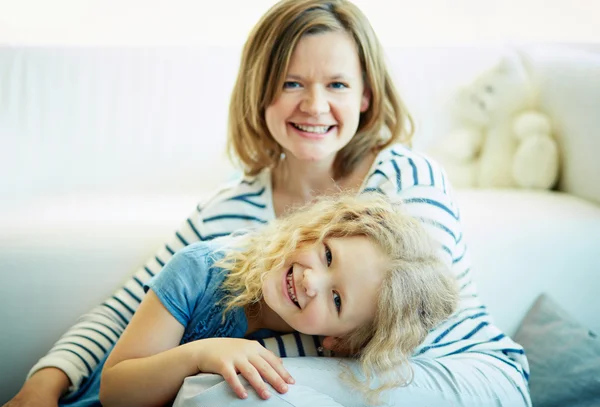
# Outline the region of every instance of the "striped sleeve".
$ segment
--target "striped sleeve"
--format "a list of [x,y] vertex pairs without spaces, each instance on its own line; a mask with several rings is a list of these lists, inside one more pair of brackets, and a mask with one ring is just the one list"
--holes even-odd
[[198,205],[190,215],[175,232],[174,236],[146,261],[123,286],[101,304],[80,318],[53,346],[48,353],[35,364],[28,374],[28,378],[38,370],[48,367],[55,367],[64,371],[71,381],[70,393],[75,391],[90,374],[116,342],[138,308],[145,294],[143,287],[153,276],[161,271],[163,267],[178,250],[194,242],[208,240],[229,234],[240,229],[260,226],[267,222],[265,215],[264,188],[258,183],[243,181],[237,184],[224,187],[202,205]]
[[521,346],[515,343],[495,325],[487,309],[479,299],[476,286],[472,278],[470,257],[462,231],[459,208],[453,197],[453,192],[442,169],[434,162],[420,155],[402,147],[395,147],[380,162],[376,171],[372,172],[367,188],[391,195],[397,195],[405,204],[405,208],[411,215],[420,220],[427,231],[441,246],[440,252],[457,281],[460,291],[460,301],[457,311],[447,320],[431,331],[423,343],[416,351],[416,357],[453,357],[457,355],[463,357],[484,358],[501,369],[518,383],[527,382],[529,375],[527,359]]

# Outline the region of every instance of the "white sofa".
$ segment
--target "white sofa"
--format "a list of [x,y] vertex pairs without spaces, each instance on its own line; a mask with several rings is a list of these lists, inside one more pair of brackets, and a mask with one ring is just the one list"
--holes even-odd
[[[239,48],[87,49],[86,48],[0,48],[0,211],[0,304],[0,384],[0,404],[17,392],[29,368],[78,317],[106,297],[169,236],[190,211],[220,183],[236,175],[223,156],[227,106],[239,59]],[[478,287],[500,327],[512,335],[529,307],[540,292],[548,292],[585,326],[600,333],[600,204],[600,45],[532,45],[517,47],[540,89],[540,107],[552,118],[560,144],[562,173],[558,191],[540,192],[517,190],[458,190],[466,237],[470,243]],[[454,88],[497,60],[504,47],[478,47],[474,48],[411,48],[386,50],[400,89],[417,120],[416,148],[427,148],[447,131],[445,102]]]

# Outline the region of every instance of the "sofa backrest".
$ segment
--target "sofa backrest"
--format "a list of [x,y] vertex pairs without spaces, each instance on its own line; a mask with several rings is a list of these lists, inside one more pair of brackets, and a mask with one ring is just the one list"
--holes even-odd
[[[241,49],[234,47],[172,48],[116,48],[6,47],[0,49],[0,168],[8,177],[0,177],[0,188],[5,196],[1,201],[16,204],[33,196],[78,192],[164,192],[205,193],[233,176],[235,171],[224,156],[228,103],[239,63]],[[593,180],[600,172],[600,161],[594,156],[599,149],[600,67],[600,45],[583,51],[574,46],[521,46],[521,53],[540,88],[541,106],[553,119],[561,145],[563,171],[560,186],[562,190],[600,202],[600,182]],[[415,148],[427,148],[449,131],[447,102],[457,86],[468,82],[478,73],[495,63],[508,47],[496,46],[459,47],[387,48],[386,53],[399,89],[416,121]]]
[[600,160],[598,156],[600,149],[600,47],[583,47],[579,49],[563,46],[523,47],[521,54],[532,75],[540,93],[539,98],[541,109],[551,117],[560,146],[561,158],[561,173],[559,189],[568,193],[600,203]]

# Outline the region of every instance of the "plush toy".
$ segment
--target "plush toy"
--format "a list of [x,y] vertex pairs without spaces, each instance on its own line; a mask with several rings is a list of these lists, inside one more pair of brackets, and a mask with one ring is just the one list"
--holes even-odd
[[547,189],[554,185],[558,177],[559,165],[558,149],[556,141],[552,137],[552,131],[549,118],[543,113],[535,109],[536,94],[531,80],[518,57],[514,55],[506,55],[496,66],[482,74],[469,85],[461,89],[453,99],[451,106],[451,113],[455,121],[454,130],[433,147],[430,152],[446,169],[451,181],[456,187],[511,188],[519,187],[524,188]]

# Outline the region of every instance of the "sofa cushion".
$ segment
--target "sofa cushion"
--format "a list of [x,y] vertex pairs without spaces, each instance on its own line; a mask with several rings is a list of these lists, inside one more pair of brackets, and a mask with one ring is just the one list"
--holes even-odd
[[600,340],[596,334],[580,324],[546,294],[541,294],[523,320],[514,339],[524,347],[530,364],[530,391],[533,405],[537,407],[564,406],[600,406]]

